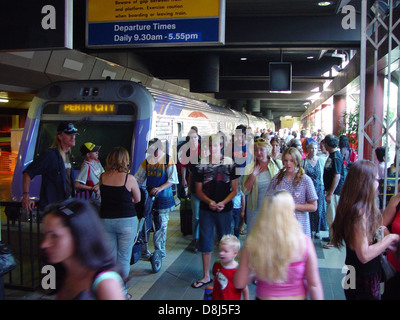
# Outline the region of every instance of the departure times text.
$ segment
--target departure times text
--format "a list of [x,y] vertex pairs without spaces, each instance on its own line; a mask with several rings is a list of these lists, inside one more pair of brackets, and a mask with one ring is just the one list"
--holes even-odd
[[176,29],[176,24],[163,24],[159,23],[143,24],[136,24],[130,25],[120,25],[118,24],[114,25],[114,43],[127,43],[132,44],[158,42],[199,42],[203,40],[200,32],[170,32]]

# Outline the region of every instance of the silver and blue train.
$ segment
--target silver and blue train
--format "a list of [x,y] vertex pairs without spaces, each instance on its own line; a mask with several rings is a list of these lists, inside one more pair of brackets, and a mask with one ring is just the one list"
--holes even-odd
[[[146,156],[148,141],[155,137],[168,142],[168,152],[175,156],[178,142],[184,140],[191,127],[196,126],[202,136],[210,135],[219,131],[229,135],[233,134],[237,125],[243,124],[254,129],[274,129],[274,123],[266,119],[229,109],[208,104],[208,103],[145,87],[135,82],[122,80],[76,80],[56,82],[51,84],[40,90],[32,101],[29,108],[13,177],[11,195],[13,201],[20,201],[22,196],[22,172],[39,154],[52,145],[58,124],[62,121],[72,121],[79,131],[76,140],[76,145],[72,150],[71,156],[74,170],[79,170],[83,158],[79,151],[80,145],[89,141],[102,146],[99,153],[99,158],[104,166],[107,153],[115,146],[122,146],[131,152],[131,172],[135,173]],[[37,176],[32,180],[31,189],[31,197],[38,199],[41,181],[41,177]]]

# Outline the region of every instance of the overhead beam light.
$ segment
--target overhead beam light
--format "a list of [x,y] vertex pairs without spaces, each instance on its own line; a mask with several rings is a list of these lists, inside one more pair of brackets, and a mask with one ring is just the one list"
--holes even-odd
[[318,1],[318,6],[325,7],[333,4],[332,3],[331,1],[320,1],[319,3]]
[[9,101],[9,100],[4,98],[0,98],[0,103],[8,103]]
[[291,91],[283,91],[285,90],[279,91],[272,91],[274,90],[270,91],[272,90],[268,91],[271,93],[277,93],[286,94],[290,94],[293,92]]

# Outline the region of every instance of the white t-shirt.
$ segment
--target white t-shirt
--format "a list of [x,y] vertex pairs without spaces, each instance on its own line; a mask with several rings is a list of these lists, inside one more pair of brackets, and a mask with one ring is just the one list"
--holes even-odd
[[[86,185],[88,181],[89,181],[93,182],[93,186],[99,183],[99,179],[101,174],[105,171],[100,162],[101,161],[95,160],[93,160],[89,162],[88,161],[84,161],[81,166],[81,169],[75,180],[76,181]],[[93,192],[92,197],[96,197],[95,192],[94,194]],[[89,170],[89,166],[90,168],[90,173]]]

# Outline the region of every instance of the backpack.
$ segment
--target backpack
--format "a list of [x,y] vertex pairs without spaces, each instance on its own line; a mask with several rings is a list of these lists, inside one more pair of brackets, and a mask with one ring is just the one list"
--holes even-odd
[[358,160],[358,154],[354,149],[350,148],[350,153],[349,157],[348,162],[344,159],[343,158],[343,162],[345,166],[345,167],[349,167],[355,162]]
[[353,149],[351,149],[351,151],[349,161],[353,163],[357,161],[358,159],[358,153]]

